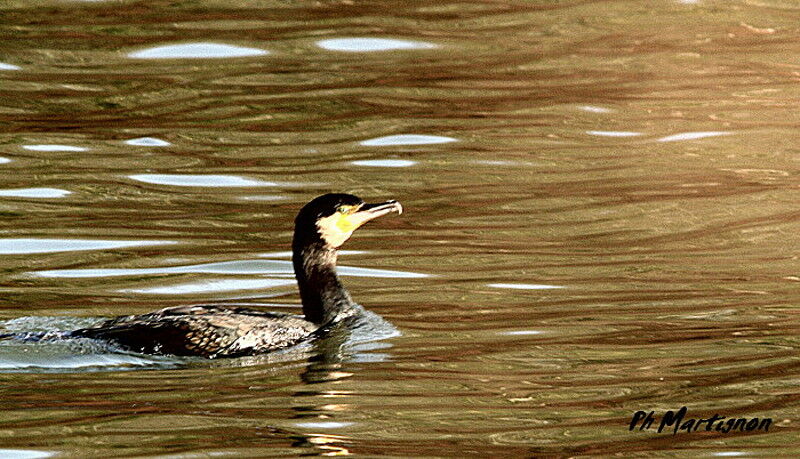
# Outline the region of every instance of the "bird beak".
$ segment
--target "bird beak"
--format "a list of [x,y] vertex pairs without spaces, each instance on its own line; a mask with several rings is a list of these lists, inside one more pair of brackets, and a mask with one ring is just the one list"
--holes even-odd
[[393,200],[382,203],[372,204],[364,204],[355,212],[347,217],[350,223],[356,228],[371,220],[395,211],[399,214],[402,214],[403,208],[401,204],[394,200]]
[[363,214],[367,217],[366,221],[376,218],[395,211],[399,214],[402,214],[403,208],[401,204],[395,200],[391,200],[383,203],[373,204],[366,204],[360,207],[355,213],[355,215]]
[[399,202],[393,200],[382,203],[362,205],[355,210],[347,213],[343,213],[337,212],[327,217],[318,220],[317,225],[319,231],[322,238],[330,247],[337,248],[343,244],[357,228],[371,220],[395,211],[401,214],[403,209]]

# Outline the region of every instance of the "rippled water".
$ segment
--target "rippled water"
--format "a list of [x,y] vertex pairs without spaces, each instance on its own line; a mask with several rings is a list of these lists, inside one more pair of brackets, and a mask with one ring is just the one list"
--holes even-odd
[[[287,253],[295,213],[308,199],[328,191],[353,192],[369,200],[399,199],[407,212],[386,217],[359,229],[341,259],[343,279],[357,300],[380,318],[316,343],[266,356],[213,361],[132,355],[91,342],[0,343],[0,455],[7,457],[167,455],[171,457],[357,454],[364,456],[794,456],[799,453],[798,254],[800,235],[797,110],[800,4],[784,0],[445,2],[37,1],[0,1],[4,45],[0,51],[0,317],[4,331],[65,331],[107,317],[190,303],[215,302],[297,312],[298,301]],[[675,410],[687,405],[691,417],[772,417],[770,430],[739,433],[628,431],[633,412]]]

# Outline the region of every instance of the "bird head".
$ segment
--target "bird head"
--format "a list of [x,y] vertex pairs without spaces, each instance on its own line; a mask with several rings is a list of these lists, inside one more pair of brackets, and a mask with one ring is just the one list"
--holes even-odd
[[299,212],[295,221],[295,241],[302,240],[307,243],[313,242],[317,239],[323,243],[326,248],[337,249],[348,240],[355,230],[369,221],[392,212],[402,213],[403,209],[399,202],[392,200],[380,203],[368,204],[358,197],[350,194],[333,193],[320,196],[307,203]]

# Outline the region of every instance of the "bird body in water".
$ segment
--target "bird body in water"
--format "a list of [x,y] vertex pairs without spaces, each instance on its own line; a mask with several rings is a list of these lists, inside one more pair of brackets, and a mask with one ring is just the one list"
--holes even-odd
[[213,358],[260,354],[292,346],[309,339],[334,324],[363,312],[362,308],[354,302],[336,274],[337,250],[358,227],[371,220],[392,212],[402,213],[402,207],[396,200],[377,204],[367,204],[358,197],[348,194],[326,194],[313,199],[302,208],[296,217],[292,248],[294,269],[302,302],[303,316],[230,307],[206,305],[172,307],[146,314],[119,317],[102,322],[91,327],[67,332],[66,336],[106,340],[130,351],[155,354],[189,355]]

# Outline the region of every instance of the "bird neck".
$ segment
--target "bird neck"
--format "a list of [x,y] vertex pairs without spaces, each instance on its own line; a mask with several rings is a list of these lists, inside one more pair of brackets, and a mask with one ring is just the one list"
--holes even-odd
[[325,247],[322,243],[301,244],[293,243],[293,264],[302,302],[303,312],[307,320],[317,324],[324,324],[336,320],[339,315],[353,306],[352,298],[340,281],[336,272],[337,250]]

